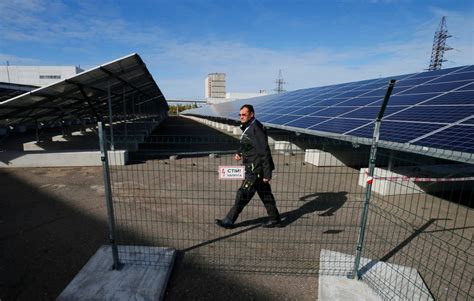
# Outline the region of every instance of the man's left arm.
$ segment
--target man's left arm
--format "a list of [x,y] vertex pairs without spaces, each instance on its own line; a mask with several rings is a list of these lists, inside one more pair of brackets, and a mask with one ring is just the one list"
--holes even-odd
[[259,126],[255,126],[255,137],[256,151],[259,159],[262,165],[263,177],[263,182],[268,182],[272,178],[272,174],[271,155],[269,148],[266,134],[263,128]]

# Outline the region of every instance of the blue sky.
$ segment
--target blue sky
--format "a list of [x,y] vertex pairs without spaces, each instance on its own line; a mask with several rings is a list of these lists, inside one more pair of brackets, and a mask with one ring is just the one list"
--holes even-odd
[[285,89],[290,90],[420,71],[428,67],[434,33],[442,16],[447,16],[448,31],[454,36],[447,43],[455,49],[445,53],[444,68],[474,63],[474,1],[439,0],[435,1],[401,0],[287,1],[271,0],[253,1],[216,1],[206,0],[184,1],[112,1],[0,0],[0,64],[21,65],[78,65],[87,69],[135,52],[140,54],[166,97],[170,99],[202,99],[204,95],[204,78],[210,72],[223,72],[227,74],[227,92],[255,92],[261,89],[270,91],[275,88],[275,81],[280,68],[287,83]]

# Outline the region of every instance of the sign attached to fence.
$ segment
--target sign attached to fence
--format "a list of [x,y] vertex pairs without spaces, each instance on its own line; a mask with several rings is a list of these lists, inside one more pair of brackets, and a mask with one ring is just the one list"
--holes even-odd
[[242,166],[219,166],[219,179],[222,180],[241,180],[245,178],[245,168]]

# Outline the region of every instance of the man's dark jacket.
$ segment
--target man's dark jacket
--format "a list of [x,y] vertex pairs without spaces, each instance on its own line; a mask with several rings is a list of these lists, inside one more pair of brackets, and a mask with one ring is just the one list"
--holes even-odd
[[243,132],[240,142],[240,147],[238,152],[243,158],[244,165],[249,166],[254,174],[258,174],[263,176],[263,178],[270,179],[272,178],[272,172],[275,168],[268,142],[267,134],[262,124],[257,119],[253,119],[246,124],[241,124],[241,128]]

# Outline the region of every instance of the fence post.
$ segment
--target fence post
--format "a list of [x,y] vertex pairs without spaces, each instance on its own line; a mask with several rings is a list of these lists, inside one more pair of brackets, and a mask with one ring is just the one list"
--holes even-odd
[[103,174],[105,193],[107,209],[108,220],[109,236],[109,242],[111,246],[112,250],[113,262],[113,269],[117,270],[120,269],[120,264],[118,256],[118,251],[117,246],[115,240],[115,222],[113,206],[112,199],[112,195],[110,178],[109,167],[108,154],[108,150],[104,133],[103,129],[103,125],[100,120],[98,123],[99,136],[100,144],[101,160],[103,169]]
[[110,83],[108,80],[107,85],[108,83],[107,90],[108,109],[109,115],[109,119],[111,143],[111,150],[113,151],[115,147],[114,141],[113,124],[113,118],[112,114],[113,114],[112,108],[111,95],[110,87]]
[[352,280],[356,275],[359,279],[358,271],[360,263],[361,254],[362,254],[366,226],[368,215],[368,211],[371,194],[373,178],[375,166],[377,149],[379,138],[381,122],[389,99],[396,81],[393,79],[389,81],[389,85],[380,110],[377,118],[375,122],[370,154],[368,175],[367,179],[364,206],[361,218],[360,227],[360,232],[359,234],[353,271],[349,276]]

